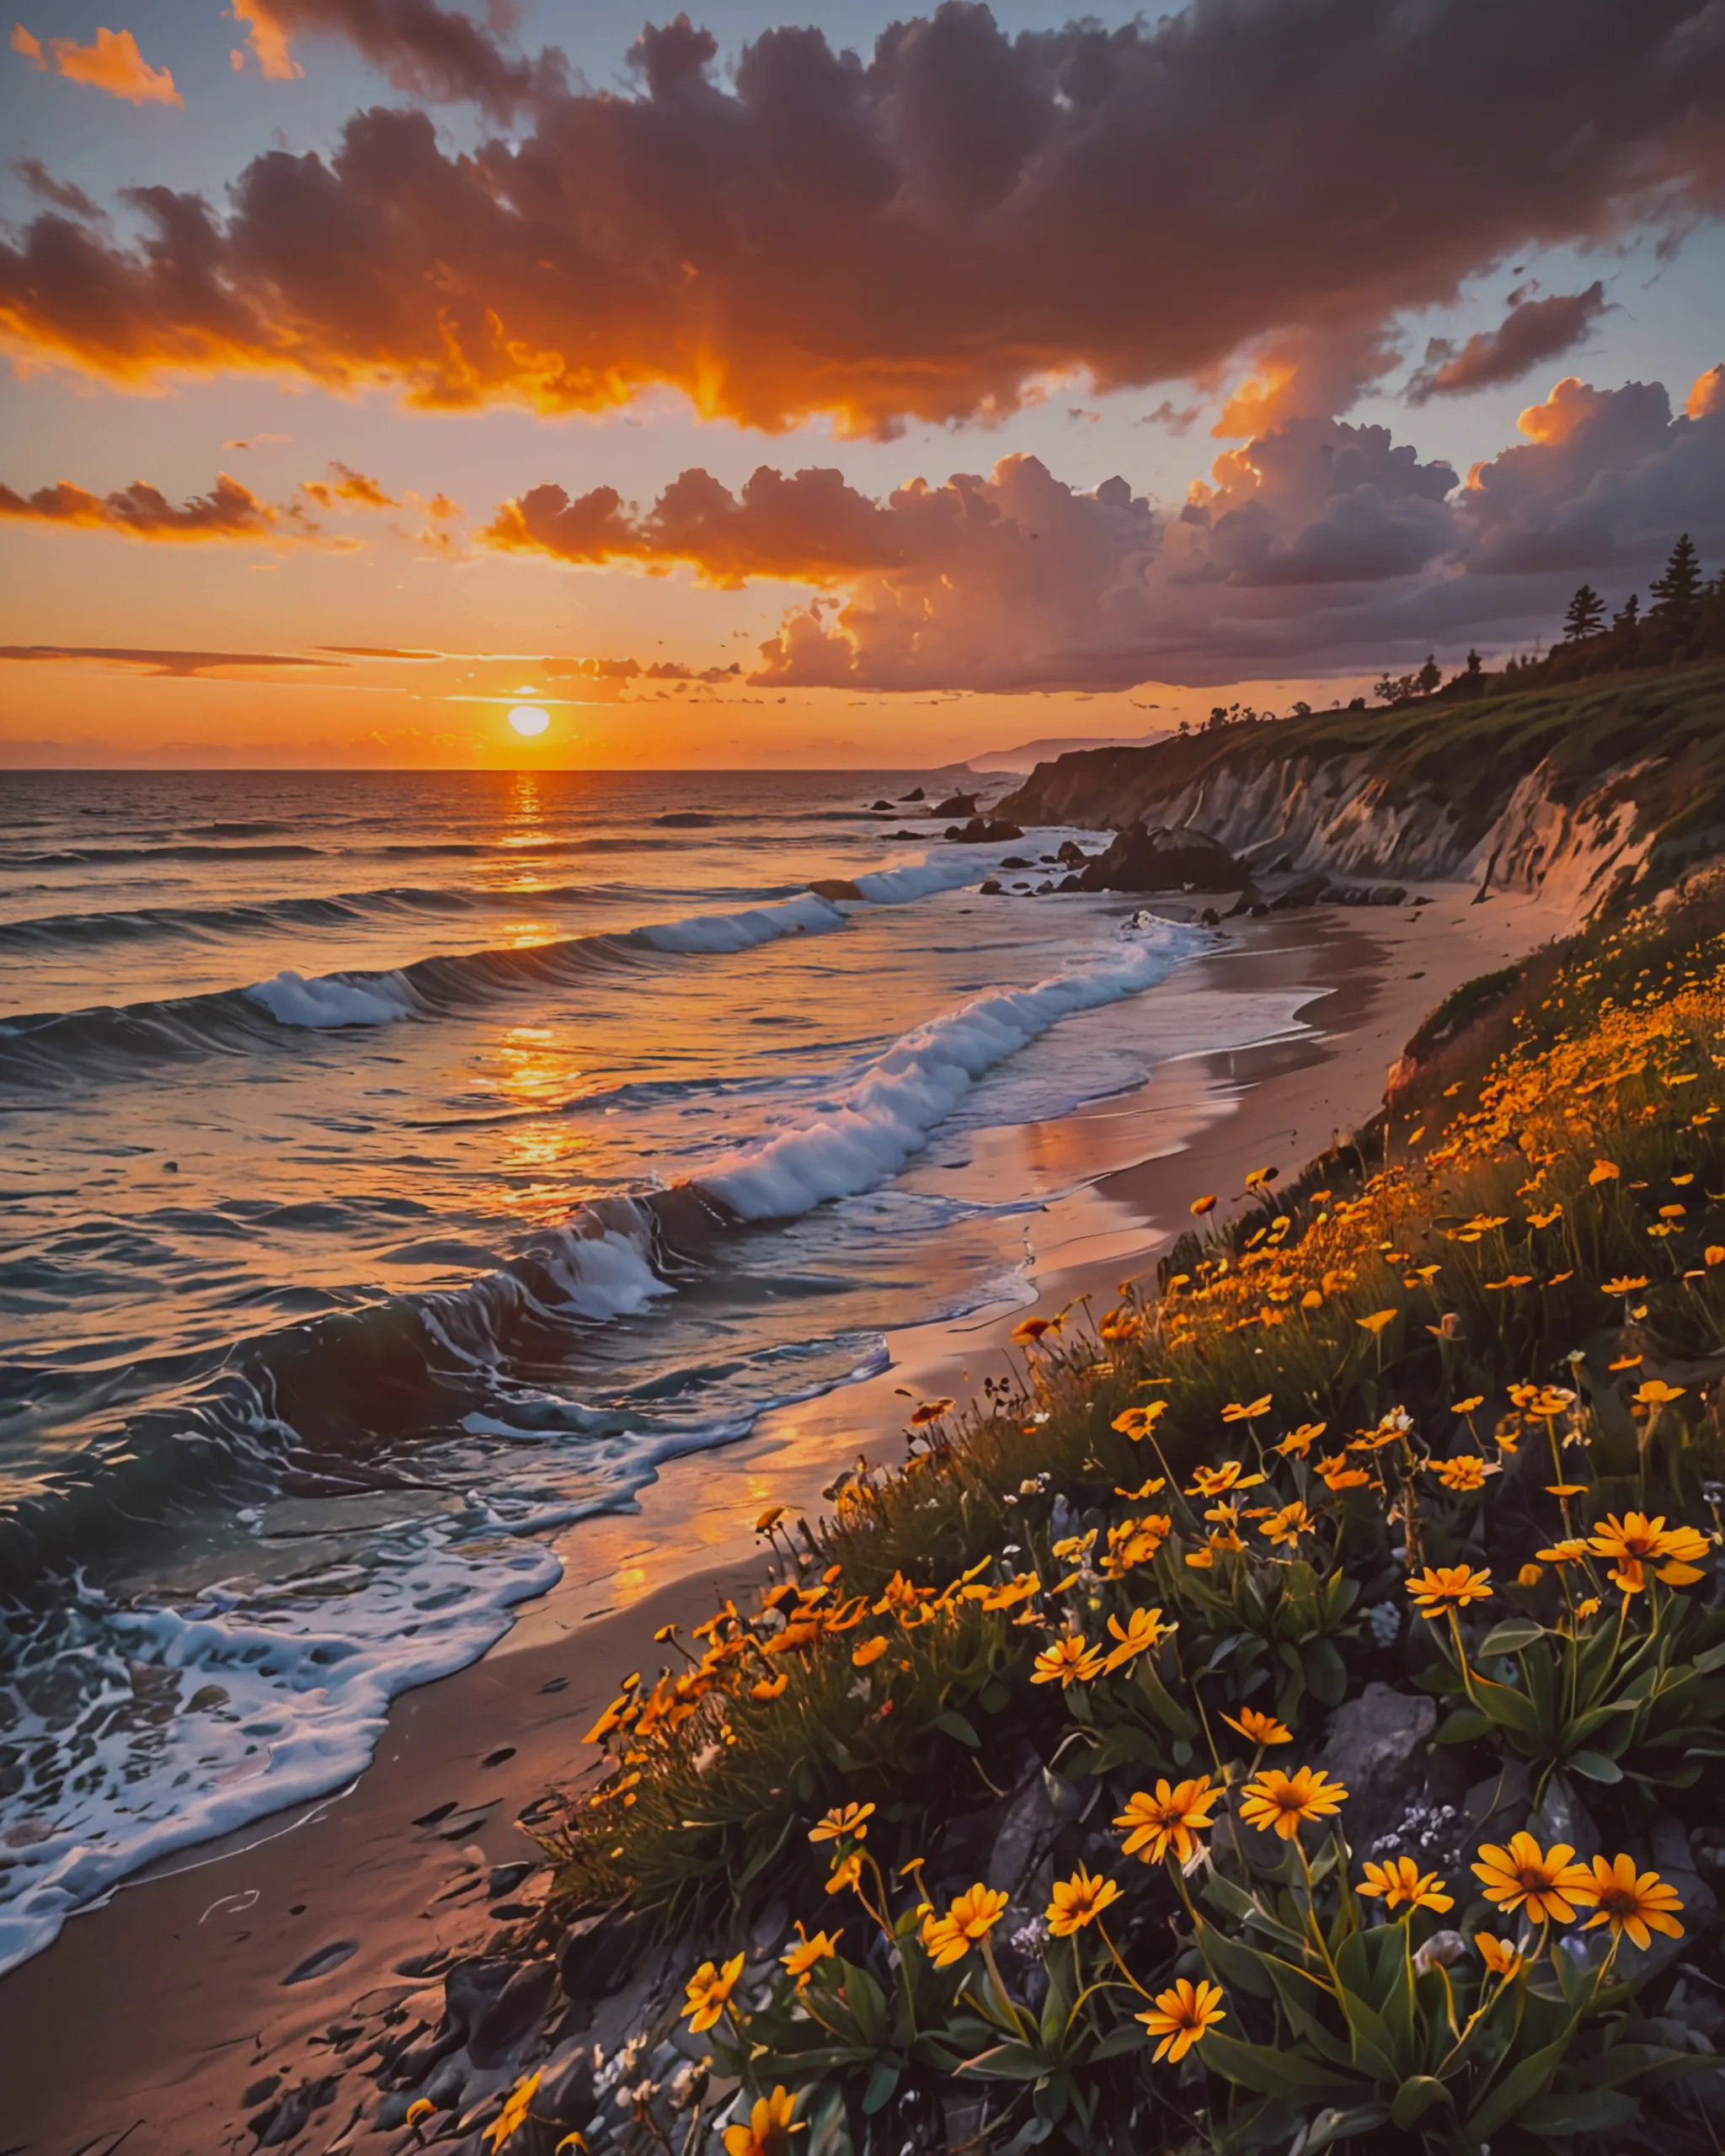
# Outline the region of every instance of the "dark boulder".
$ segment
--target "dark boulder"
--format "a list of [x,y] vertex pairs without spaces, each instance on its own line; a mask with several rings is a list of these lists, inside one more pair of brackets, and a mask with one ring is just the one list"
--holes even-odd
[[505,2064],[523,2038],[541,2023],[557,1982],[557,1967],[549,1958],[522,1962],[471,2029],[466,2048],[476,2068],[489,2069]]
[[1081,887],[1087,891],[1240,891],[1249,881],[1247,869],[1214,838],[1196,829],[1134,826],[1117,834],[1103,855],[1089,860],[1081,872]]
[[1081,878],[1076,873],[1070,873],[1063,878],[1056,888],[1060,893],[1071,893],[1081,891],[1083,888]]
[[1072,867],[1081,867],[1090,858],[1076,843],[1069,840],[1061,843],[1057,854],[1058,860]]
[[1327,879],[1322,873],[1300,878],[1270,900],[1271,910],[1284,910],[1306,908],[1317,904],[1324,893]]
[[953,793],[937,803],[929,813],[938,817],[971,817],[976,814],[977,798],[974,793]]
[[980,894],[991,895],[1001,894],[1003,887],[997,878],[989,878],[981,883],[978,888]]
[[955,843],[975,844],[978,843],[1001,844],[1019,840],[1024,835],[1020,827],[1007,820],[987,819],[973,815],[967,825],[949,826],[944,835]]
[[812,894],[830,903],[862,901],[863,895],[853,880],[844,878],[820,878],[811,883],[808,888]]
[[1029,867],[1032,864],[1028,858],[1017,855],[1010,855],[1003,857],[1000,864],[1002,869],[1022,869]]
[[921,802],[926,798],[925,790],[918,786],[900,798],[905,802]]

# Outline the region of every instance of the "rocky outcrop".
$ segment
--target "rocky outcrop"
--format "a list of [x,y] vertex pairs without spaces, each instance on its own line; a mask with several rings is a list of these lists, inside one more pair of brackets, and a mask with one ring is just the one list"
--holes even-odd
[[1103,854],[1087,862],[1077,878],[1077,888],[1085,891],[1159,892],[1184,891],[1234,892],[1242,890],[1250,880],[1247,869],[1224,846],[1201,829],[1134,826],[1119,832]]
[[1323,714],[1171,739],[1140,749],[1111,748],[1075,753],[1042,766],[996,810],[1023,823],[1129,830],[1138,825],[1199,831],[1225,847],[1268,892],[1278,878],[1299,884],[1322,877],[1330,890],[1458,878],[1491,890],[1540,891],[1578,921],[1593,915],[1631,887],[1648,894],[1725,846],[1725,669],[1707,668],[1635,678],[1604,689],[1548,691],[1484,704]]

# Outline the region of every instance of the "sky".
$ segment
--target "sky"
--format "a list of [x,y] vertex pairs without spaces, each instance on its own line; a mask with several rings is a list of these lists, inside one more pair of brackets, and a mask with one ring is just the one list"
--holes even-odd
[[[1617,606],[1689,530],[1712,573],[1725,557],[1725,6],[1690,0],[1198,0],[1178,12],[1102,7],[1080,20],[1026,0],[927,10],[734,0],[655,18],[611,1],[27,0],[0,55],[6,155],[0,203],[0,763],[926,768],[1033,739],[1136,736],[1236,700],[1274,711],[1365,692],[1381,672],[1538,648],[1584,579]],[[547,722],[525,739],[508,715],[525,705]]]

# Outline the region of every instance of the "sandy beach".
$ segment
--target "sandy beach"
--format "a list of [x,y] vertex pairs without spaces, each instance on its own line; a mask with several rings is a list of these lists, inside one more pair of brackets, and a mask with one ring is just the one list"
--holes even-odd
[[[356,2116],[371,2084],[343,2080],[343,2031],[392,1997],[410,2002],[445,1956],[479,1948],[511,1903],[492,1869],[535,1857],[518,1815],[586,1764],[580,1737],[623,1673],[655,1662],[652,1633],[669,1620],[700,1621],[717,1595],[743,1593],[764,1568],[752,1522],[767,1504],[814,1513],[823,1486],[857,1454],[896,1456],[907,1392],[964,1396],[1008,1355],[1007,1335],[1024,1305],[1000,1301],[962,1320],[893,1332],[884,1372],[765,1420],[745,1442],[670,1463],[630,1511],[584,1522],[561,1538],[563,1577],[481,1662],[398,1700],[372,1766],[347,1790],[140,1874],[0,1984],[0,2150],[6,2156],[190,2156],[254,2145],[244,2120],[279,2089],[320,2076],[328,2095],[289,2146],[322,2152],[397,2146]],[[1039,1305],[1112,1298],[1118,1281],[1151,1265],[1199,1192],[1238,1193],[1247,1169],[1274,1161],[1286,1172],[1370,1115],[1380,1102],[1386,1070],[1424,1012],[1460,983],[1539,944],[1566,924],[1541,902],[1433,884],[1422,908],[1322,910],[1231,924],[1226,939],[1182,976],[1191,995],[1252,993],[1300,1002],[1305,1030],[1231,1053],[1165,1062],[1143,1088],[1055,1123],[982,1134],[970,1172],[1012,1182],[1012,1162],[987,1147],[1033,1153],[1042,1181],[1064,1191],[1033,1219],[1028,1239]]]

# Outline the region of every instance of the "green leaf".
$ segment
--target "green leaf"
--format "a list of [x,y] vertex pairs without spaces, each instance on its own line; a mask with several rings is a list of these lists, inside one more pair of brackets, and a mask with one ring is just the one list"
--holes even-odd
[[1199,1950],[1213,1977],[1228,1988],[1236,1988],[1265,1999],[1274,1995],[1274,1988],[1264,1964],[1268,1959],[1261,1951],[1226,1937],[1200,1916],[1197,1922],[1196,1936]]
[[1492,1725],[1485,1716],[1471,1707],[1453,1710],[1435,1732],[1434,1742],[1444,1744],[1455,1744],[1475,1742],[1487,1735]]
[[980,1748],[981,1740],[972,1723],[964,1716],[955,1710],[947,1710],[935,1717],[931,1726],[949,1735],[970,1749]]
[[1010,1689],[998,1677],[990,1678],[979,1694],[979,1704],[985,1712],[998,1713],[1010,1703],[1012,1696]]
[[1596,1751],[1584,1748],[1570,1753],[1566,1764],[1568,1768],[1592,1780],[1605,1784],[1620,1783],[1624,1778],[1622,1769],[1616,1761]]
[[1694,1656],[1690,1667],[1699,1673],[1706,1674],[1725,1667],[1725,1641]]
[[1531,1620],[1522,1619],[1511,1619],[1500,1623],[1481,1642],[1477,1652],[1480,1658],[1519,1652],[1532,1646],[1544,1636],[1544,1628]]
[[1570,2043],[1567,2034],[1519,2063],[1495,2089],[1488,2091],[1470,2112],[1466,2122],[1467,2132],[1477,2141],[1488,2140],[1499,2127],[1514,2119],[1522,2108],[1541,2094],[1562,2060]]
[[1537,2133],[1562,2135],[1584,2132],[1594,2136],[1626,2125],[1637,2116],[1640,2107],[1637,2100],[1619,2091],[1602,2089],[1550,2095],[1535,2099],[1522,2108],[1515,2121],[1519,2128]]
[[870,2076],[862,2102],[862,2109],[865,2116],[872,2116],[879,2111],[889,2100],[897,2086],[900,2078],[900,2068],[896,2063],[884,2060],[876,2064]]
[[1270,2095],[1310,2100],[1365,2093],[1354,2078],[1308,2059],[1297,2051],[1277,2049],[1232,2039],[1213,2031],[1203,2039],[1200,2048],[1204,2063],[1235,2084]]
[[1302,1650],[1307,1685],[1316,1700],[1324,1705],[1338,1705],[1347,1694],[1347,1677],[1345,1665],[1334,1643],[1324,1637],[1309,1641]]
[[959,2071],[980,2078],[1032,2082],[1038,2081],[1050,2071],[1051,2062],[1043,2050],[1021,2042],[1007,2041],[966,2061]]
[[1336,2143],[1373,2130],[1388,2120],[1391,2108],[1384,2103],[1375,2102],[1343,2110],[1330,2108],[1319,2112],[1312,2121],[1302,2147],[1306,2156],[1311,2156]]
[[1174,1737],[1190,1739],[1197,1734],[1199,1726],[1186,1709],[1173,1699],[1151,1666],[1147,1657],[1140,1657],[1137,1667],[1135,1682],[1152,1711]]
[[1406,2132],[1437,2104],[1452,2105],[1450,2092],[1442,2081],[1431,2075],[1415,2075],[1402,2082],[1389,2110],[1392,2124]]

